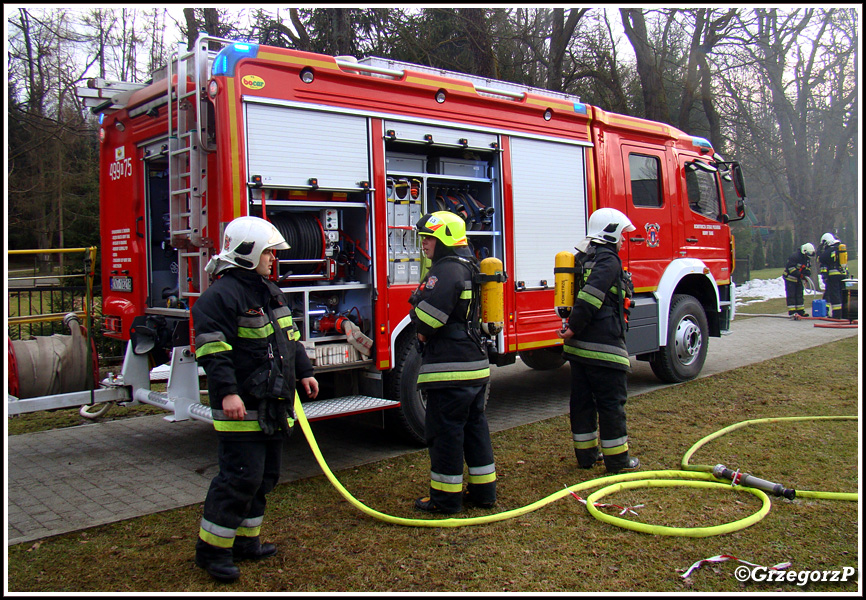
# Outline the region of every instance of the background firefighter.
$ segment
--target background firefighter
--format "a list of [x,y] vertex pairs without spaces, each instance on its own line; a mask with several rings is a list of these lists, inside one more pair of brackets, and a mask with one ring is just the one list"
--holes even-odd
[[842,308],[842,300],[843,280],[848,276],[847,267],[847,248],[831,233],[825,233],[821,238],[819,245],[819,272],[825,287],[824,298],[832,311],[832,318],[843,319]]
[[590,468],[602,457],[608,473],[638,469],[639,459],[629,456],[625,406],[627,395],[627,374],[631,368],[625,342],[626,319],[624,302],[629,294],[630,282],[624,273],[618,251],[622,244],[623,232],[636,230],[626,215],[616,209],[602,208],[593,212],[588,221],[587,237],[578,244],[575,258],[577,295],[565,329],[557,333],[564,341],[563,351],[571,366],[572,380],[570,407],[571,430],[578,464],[581,468]]
[[810,243],[805,243],[787,259],[783,275],[785,287],[787,307],[789,316],[797,315],[806,316],[804,300],[804,280],[811,275],[811,266],[810,257],[815,256],[815,247]]
[[206,497],[196,548],[195,562],[217,580],[230,583],[240,576],[236,560],[265,558],[276,553],[275,545],[261,542],[259,537],[266,505],[266,496],[278,482],[283,438],[290,434],[293,422],[292,403],[296,394],[296,381],[300,381],[309,397],[314,398],[319,391],[312,366],[301,343],[285,297],[277,285],[268,280],[275,259],[274,250],[290,248],[272,223],[256,217],[239,217],[226,226],[222,251],[207,264],[207,271],[218,277],[194,304],[192,310],[196,333],[196,357],[207,376],[214,426],[217,433],[219,471],[212,481]]
[[[456,513],[462,510],[464,500],[477,506],[488,508],[494,505],[496,497],[496,477],[493,451],[485,412],[486,394],[490,371],[487,353],[477,330],[473,328],[479,300],[473,286],[473,277],[479,268],[467,241],[465,221],[453,213],[441,211],[422,216],[416,226],[422,240],[422,250],[432,262],[431,268],[409,300],[412,305],[410,317],[416,328],[422,360],[417,384],[427,395],[425,429],[431,464],[430,496],[415,500],[416,509],[428,512]],[[465,496],[463,489],[464,456],[470,472]]]

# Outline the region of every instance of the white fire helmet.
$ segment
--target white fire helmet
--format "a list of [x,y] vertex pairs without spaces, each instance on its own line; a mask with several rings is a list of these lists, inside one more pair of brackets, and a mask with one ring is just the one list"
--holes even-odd
[[587,231],[587,237],[602,242],[615,244],[619,242],[623,233],[633,231],[636,229],[626,215],[614,208],[601,208],[591,214],[588,222]]
[[281,250],[290,248],[282,235],[273,224],[259,217],[246,216],[234,219],[226,226],[223,238],[222,251],[217,255],[211,258],[206,267],[207,273],[216,274],[231,266],[235,266],[254,271],[258,265],[262,253],[268,249]]
[[809,256],[814,256],[815,254],[815,250],[814,246],[810,243],[805,243],[807,244],[802,245],[800,249],[801,253],[802,253]]
[[823,234],[820,241],[820,245],[824,246],[824,247],[832,245],[838,242],[838,240],[833,234],[828,232],[828,233]]

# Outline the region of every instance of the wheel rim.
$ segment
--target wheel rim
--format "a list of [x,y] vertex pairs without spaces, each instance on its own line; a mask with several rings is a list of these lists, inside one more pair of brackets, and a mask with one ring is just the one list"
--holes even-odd
[[676,330],[675,342],[677,358],[682,366],[689,366],[697,361],[702,347],[702,336],[700,328],[691,316],[687,316],[678,323]]

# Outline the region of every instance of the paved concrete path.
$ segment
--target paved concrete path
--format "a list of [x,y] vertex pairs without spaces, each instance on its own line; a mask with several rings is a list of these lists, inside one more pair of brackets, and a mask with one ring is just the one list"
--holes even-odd
[[[211,424],[195,421],[169,422],[156,415],[7,437],[7,544],[11,545],[202,502],[211,479],[217,473],[215,435]],[[710,339],[709,354],[701,376],[707,376],[858,334],[859,329],[824,329],[814,327],[812,322],[765,317],[735,319],[730,335]],[[570,377],[568,367],[546,372],[533,371],[518,360],[514,365],[493,369],[488,415],[492,432],[568,413]],[[323,454],[334,471],[422,450],[393,440],[368,416],[314,422],[312,428]],[[302,435],[298,432],[287,445],[283,463],[282,482],[313,476],[322,473]],[[662,387],[646,363],[633,361],[634,371],[629,380],[630,397]]]

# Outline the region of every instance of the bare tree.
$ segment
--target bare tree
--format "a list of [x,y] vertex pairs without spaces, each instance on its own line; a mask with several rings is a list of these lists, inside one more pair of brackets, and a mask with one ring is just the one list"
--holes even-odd
[[[754,9],[749,20],[740,21],[745,43],[740,47],[743,68],[730,70],[723,80],[733,102],[743,130],[743,148],[760,168],[756,175],[766,180],[793,220],[798,239],[816,241],[823,231],[832,230],[856,207],[856,183],[853,176],[857,123],[856,49],[857,45],[856,16],[846,9]],[[736,75],[749,67],[758,76],[754,80]]]
[[[15,18],[10,19],[9,54],[10,89],[8,117],[10,130],[7,175],[9,199],[8,216],[11,238],[26,247],[55,248],[63,246],[68,225],[68,208],[82,181],[95,171],[95,166],[83,167],[76,160],[76,155],[87,141],[80,135],[86,131],[81,112],[73,101],[73,86],[83,76],[72,55],[72,46],[82,40],[71,28],[69,12],[64,10],[42,11],[21,8]],[[97,229],[92,222],[91,232]]]
[[651,43],[643,9],[637,8],[621,8],[620,12],[626,35],[633,47],[635,52],[637,69],[640,79],[644,105],[644,116],[650,119],[663,122],[669,122],[668,103],[662,76],[662,65],[667,51],[664,45],[657,49]]
[[707,56],[720,41],[724,38],[733,18],[737,14],[737,9],[728,9],[717,17],[713,9],[701,8],[683,11],[693,16],[694,22],[689,48],[688,63],[683,79],[682,91],[677,126],[684,131],[691,131],[691,114],[696,97],[700,99],[704,115],[708,121],[710,133],[709,138],[715,148],[721,149],[723,142],[721,130],[721,119],[715,107],[712,83],[713,73],[710,68]]

